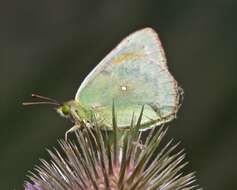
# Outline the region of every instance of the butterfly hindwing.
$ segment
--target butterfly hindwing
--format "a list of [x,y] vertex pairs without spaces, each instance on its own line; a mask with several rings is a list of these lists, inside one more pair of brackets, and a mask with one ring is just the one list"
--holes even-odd
[[175,80],[169,72],[167,68],[165,55],[159,39],[157,33],[153,30],[149,28],[145,28],[130,35],[126,38],[96,66],[83,82],[76,95],[75,99],[81,102],[81,103],[94,109],[102,119],[105,125],[111,126],[112,122],[112,104],[114,100],[116,110],[118,125],[120,127],[125,127],[130,125],[133,112],[135,115],[137,119],[144,104],[144,112],[142,120],[142,124],[156,121],[156,123],[164,123],[174,118],[178,107],[178,101],[179,97],[177,84]]

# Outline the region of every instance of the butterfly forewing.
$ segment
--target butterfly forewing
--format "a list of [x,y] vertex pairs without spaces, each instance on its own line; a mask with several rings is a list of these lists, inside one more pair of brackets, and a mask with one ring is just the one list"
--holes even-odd
[[126,38],[111,52],[96,66],[83,82],[78,91],[75,98],[83,104],[92,108],[96,111],[106,126],[112,126],[112,104],[114,100],[116,110],[118,125],[120,127],[126,127],[130,125],[133,112],[135,115],[137,119],[144,104],[144,112],[142,120],[142,124],[144,124],[152,122],[158,124],[164,123],[173,119],[177,111],[179,97],[177,84],[175,80],[169,72],[167,68],[165,55],[157,34],[153,29],[146,28],[133,33]]

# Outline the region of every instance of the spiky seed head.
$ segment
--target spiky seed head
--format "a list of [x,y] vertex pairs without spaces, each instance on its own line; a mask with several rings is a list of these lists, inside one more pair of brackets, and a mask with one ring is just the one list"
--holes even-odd
[[194,185],[195,179],[194,173],[183,174],[182,170],[185,165],[184,158],[185,156],[182,150],[174,153],[178,146],[171,141],[161,148],[160,144],[167,131],[167,128],[161,127],[158,131],[154,128],[150,131],[144,143],[141,139],[142,134],[139,130],[139,121],[135,126],[132,122],[130,129],[125,132],[120,136],[116,127],[116,120],[114,120],[114,130],[110,132],[102,132],[96,124],[94,128],[86,128],[82,131],[76,132],[76,141],[72,143],[61,140],[59,142],[61,150],[54,149],[54,151],[48,151],[52,159],[49,163],[41,159],[42,165],[35,168],[35,172],[29,175],[30,182],[25,182],[25,190],[115,190],[162,190],[184,190],[199,189]]

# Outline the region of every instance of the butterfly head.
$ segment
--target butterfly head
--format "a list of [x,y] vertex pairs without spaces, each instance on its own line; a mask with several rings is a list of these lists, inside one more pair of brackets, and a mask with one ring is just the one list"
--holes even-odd
[[70,114],[70,106],[66,103],[64,103],[64,104],[57,107],[56,109],[57,113],[59,113],[62,117],[69,118]]
[[75,100],[72,100],[65,102],[61,105],[56,108],[56,110],[62,117],[70,119],[73,123],[81,123],[82,121],[86,121],[90,120],[91,116],[91,110],[85,106],[82,105],[79,101]]
[[58,112],[59,114],[59,115],[65,118],[69,118],[70,119],[75,118],[75,115],[77,108],[76,102],[74,100],[70,100],[70,101],[65,102],[62,104],[56,107],[57,114]]

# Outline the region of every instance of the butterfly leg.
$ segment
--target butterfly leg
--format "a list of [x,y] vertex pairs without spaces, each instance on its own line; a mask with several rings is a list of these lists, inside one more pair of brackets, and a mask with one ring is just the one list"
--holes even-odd
[[71,110],[72,114],[71,115],[75,123],[76,122],[81,122],[81,120],[76,111],[75,110]]
[[84,121],[86,127],[89,128],[93,128],[93,124],[87,121]]
[[80,125],[74,125],[74,126],[67,131],[66,130],[65,136],[65,140],[67,143],[67,139],[68,133],[70,133],[74,131],[75,131],[80,128]]

